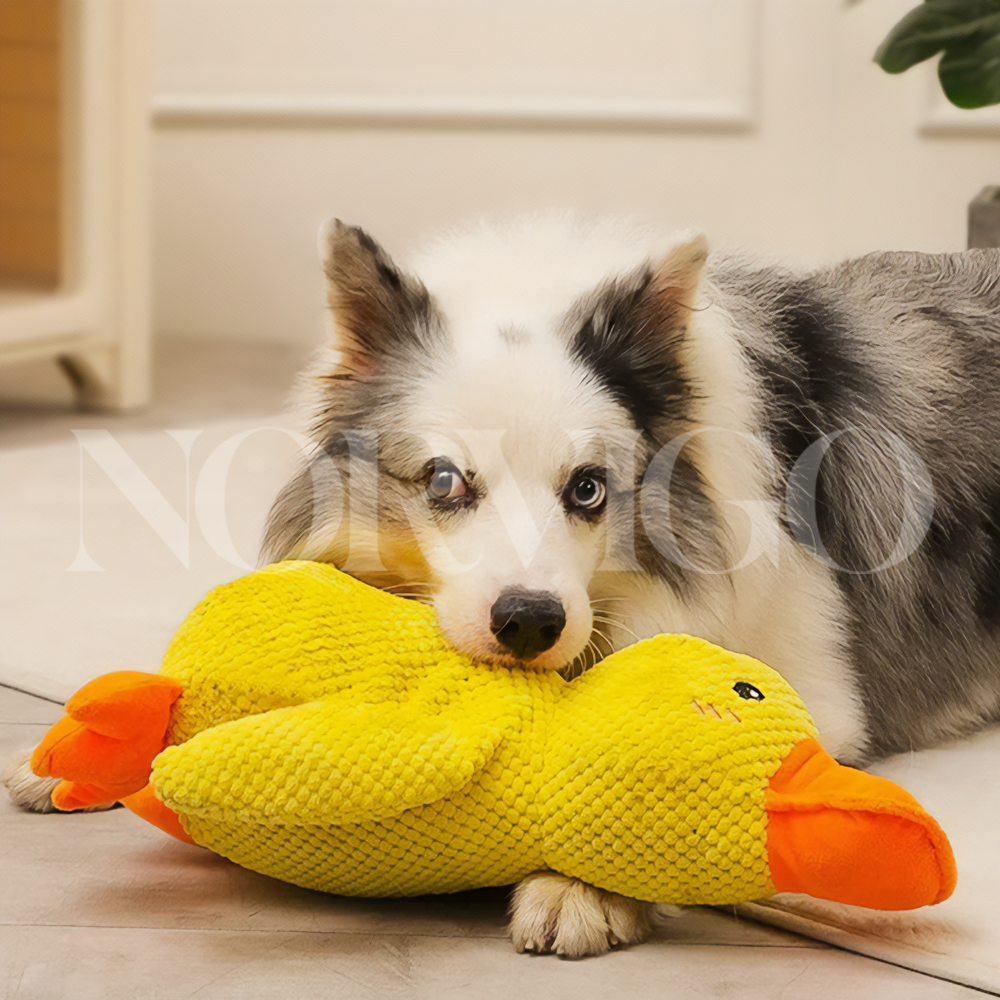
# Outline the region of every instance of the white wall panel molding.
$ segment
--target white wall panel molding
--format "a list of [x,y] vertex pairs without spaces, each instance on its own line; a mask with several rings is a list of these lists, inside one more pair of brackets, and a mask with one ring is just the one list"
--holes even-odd
[[754,126],[759,55],[760,0],[506,0],[501,4],[478,0],[322,0],[158,0],[159,73],[154,108],[159,125],[348,125],[605,128],[746,131]]
[[[967,203],[984,185],[997,182],[1000,142],[977,123],[984,115],[930,106],[932,66],[890,78],[871,59],[879,43],[915,0],[565,0],[152,0],[157,21],[155,165],[156,313],[158,330],[191,336],[318,343],[322,335],[323,293],[313,234],[330,214],[363,226],[402,263],[421,236],[480,217],[559,208],[638,216],[665,228],[698,226],[719,249],[740,249],[805,268],[880,249],[944,252],[965,247]],[[970,128],[983,130],[931,138],[922,128]]]
[[647,129],[689,129],[701,131],[747,131],[755,125],[755,107],[750,88],[731,102],[687,100],[647,100],[489,97],[384,95],[351,95],[260,93],[160,93],[154,100],[154,122],[161,126],[184,126],[279,125],[308,127],[330,125],[512,127],[577,127]]

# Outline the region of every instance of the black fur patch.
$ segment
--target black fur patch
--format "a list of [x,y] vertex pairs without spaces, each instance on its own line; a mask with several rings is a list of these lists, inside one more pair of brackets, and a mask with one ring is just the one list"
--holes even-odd
[[571,356],[588,368],[597,382],[628,412],[643,441],[642,471],[627,504],[632,508],[627,514],[616,511],[620,498],[610,498],[608,512],[611,539],[625,517],[633,521],[630,537],[635,559],[644,571],[668,583],[679,596],[690,596],[698,586],[701,570],[718,571],[722,558],[717,515],[706,494],[700,474],[683,450],[669,462],[669,489],[664,479],[667,469],[652,461],[671,440],[691,427],[690,406],[695,390],[682,369],[681,354],[689,308],[657,290],[653,269],[646,267],[602,287],[576,313],[578,319],[569,342]]
[[[800,542],[818,552],[825,549],[839,565],[860,570],[871,564],[872,553],[860,550],[855,534],[838,531],[843,521],[836,499],[843,496],[844,455],[859,446],[855,435],[869,429],[853,418],[860,413],[873,413],[873,397],[880,389],[852,342],[849,321],[828,295],[807,280],[786,280],[775,289],[773,275],[761,275],[761,283],[768,282],[774,327],[772,333],[777,350],[767,355],[748,349],[747,356],[764,386],[765,428],[784,473],[777,485],[780,500],[785,501],[784,524]],[[806,451],[822,437],[846,432],[831,443],[817,469],[814,463],[795,467]],[[819,472],[813,487],[812,472]]]
[[774,442],[789,468],[820,435],[835,430],[829,415],[843,412],[851,400],[858,401],[870,388],[870,377],[862,370],[862,362],[851,354],[846,321],[836,308],[806,282],[795,282],[785,287],[775,301],[777,327],[776,334],[785,342],[784,364],[767,365],[760,357],[756,360],[773,398],[771,418]]
[[668,421],[683,420],[691,390],[682,372],[678,354],[683,335],[683,307],[655,294],[651,269],[645,269],[632,277],[615,281],[600,292],[570,341],[570,356],[589,367],[595,377],[630,414],[636,426],[656,440],[656,427]]
[[992,502],[986,505],[983,517],[984,551],[983,569],[979,582],[977,613],[982,620],[995,627],[1000,626],[1000,491],[992,497]]

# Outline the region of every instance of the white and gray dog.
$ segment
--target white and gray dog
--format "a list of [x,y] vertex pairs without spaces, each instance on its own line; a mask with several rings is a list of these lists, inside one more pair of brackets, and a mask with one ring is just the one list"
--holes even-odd
[[[659,632],[688,632],[757,657],[784,673],[808,703],[828,750],[851,764],[934,744],[1000,719],[1000,251],[955,254],[879,253],[806,275],[709,254],[701,235],[662,240],[624,224],[551,216],[477,227],[437,241],[402,271],[364,231],[334,221],[322,237],[332,319],[331,339],[302,378],[301,393],[316,451],[273,505],[265,555],[330,561],[379,586],[432,602],[452,643],[477,658],[554,670],[580,670],[610,650]],[[511,931],[518,948],[582,956],[642,938],[649,907],[555,875],[541,874],[517,887]]]

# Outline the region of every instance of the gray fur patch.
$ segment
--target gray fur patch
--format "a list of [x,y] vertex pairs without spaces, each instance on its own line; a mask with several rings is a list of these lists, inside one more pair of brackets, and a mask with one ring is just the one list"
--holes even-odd
[[[714,272],[715,299],[731,315],[745,355],[758,378],[759,430],[769,434],[784,471],[775,492],[786,500],[786,523],[807,546],[811,539],[795,528],[811,518],[812,547],[825,550],[850,613],[850,652],[866,709],[871,751],[875,757],[915,749],[970,731],[1000,716],[1000,530],[1000,252],[985,250],[949,255],[878,253],[803,277],[724,260]],[[891,555],[913,494],[913,479],[887,442],[898,439],[929,473],[934,504],[928,532],[904,560],[875,571]],[[796,493],[796,463],[805,450],[822,436],[835,437],[823,460],[814,498]]]

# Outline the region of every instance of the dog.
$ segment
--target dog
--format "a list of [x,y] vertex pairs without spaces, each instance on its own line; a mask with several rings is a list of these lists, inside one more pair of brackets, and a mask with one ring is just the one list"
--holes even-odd
[[[620,221],[547,215],[479,225],[433,240],[402,270],[365,231],[333,220],[320,235],[331,319],[328,339],[302,377],[296,395],[315,448],[272,506],[265,538],[264,558],[327,560],[370,583],[433,605],[449,641],[475,658],[574,674],[614,649],[660,632],[687,632],[762,659],[789,679],[813,713],[824,746],[844,763],[858,764],[962,736],[1000,717],[1000,251],[955,254],[879,253],[811,273],[798,273],[735,255],[712,255],[697,232],[667,237]],[[518,949],[577,957],[640,941],[652,926],[653,907],[550,873],[538,873],[514,889],[510,932]]]

